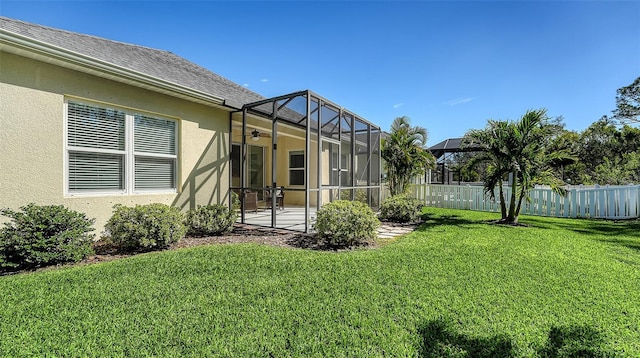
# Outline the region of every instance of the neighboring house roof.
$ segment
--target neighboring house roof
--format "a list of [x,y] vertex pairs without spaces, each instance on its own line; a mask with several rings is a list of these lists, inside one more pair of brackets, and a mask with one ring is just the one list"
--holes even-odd
[[450,138],[443,141],[428,148],[435,157],[439,158],[447,153],[470,152],[477,151],[481,149],[477,146],[471,145],[462,145],[463,138]]
[[[13,33],[12,40],[28,39],[36,41],[26,44],[28,48],[43,45],[38,52],[58,55],[60,59],[93,62],[100,65],[111,65],[116,70],[121,69],[119,76],[139,76],[138,80],[148,80],[150,84],[166,85],[162,93],[168,93],[170,88],[184,89],[185,94],[191,93],[205,101],[209,98],[214,99],[223,99],[225,106],[239,109],[246,103],[262,100],[264,97],[177,55],[167,51],[114,41],[98,37],[38,25],[0,16],[0,49],[9,49],[2,45]],[[11,45],[21,44],[14,40]],[[98,75],[99,69],[94,72]],[[77,59],[72,56],[79,55]],[[154,87],[150,85],[144,88]]]

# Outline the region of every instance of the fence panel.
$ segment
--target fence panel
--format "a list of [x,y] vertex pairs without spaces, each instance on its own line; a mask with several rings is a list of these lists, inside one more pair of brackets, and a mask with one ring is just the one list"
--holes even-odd
[[[530,200],[524,200],[520,213],[524,214],[542,216],[595,218],[612,219],[627,219],[640,217],[640,186],[630,186],[585,187],[575,186],[569,189],[567,196],[558,195],[548,188],[535,188],[530,191]],[[496,212],[500,211],[499,193],[497,189],[493,200],[486,194],[482,186],[458,185],[413,184],[410,191],[413,196],[425,202],[426,206],[483,211]],[[507,201],[510,196],[511,188],[506,186],[502,188]]]

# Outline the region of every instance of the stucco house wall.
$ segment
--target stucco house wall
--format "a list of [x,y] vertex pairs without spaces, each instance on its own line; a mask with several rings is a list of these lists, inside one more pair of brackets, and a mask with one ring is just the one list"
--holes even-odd
[[[0,207],[17,208],[31,202],[44,205],[61,204],[96,218],[96,229],[100,232],[111,214],[113,204],[131,205],[158,202],[176,206],[184,210],[200,205],[227,202],[229,182],[229,111],[188,101],[50,64],[0,51],[0,150],[4,153],[0,157]],[[178,119],[177,193],[158,194],[76,195],[65,194],[65,151],[64,147],[65,131],[65,117],[64,102],[70,98]]]

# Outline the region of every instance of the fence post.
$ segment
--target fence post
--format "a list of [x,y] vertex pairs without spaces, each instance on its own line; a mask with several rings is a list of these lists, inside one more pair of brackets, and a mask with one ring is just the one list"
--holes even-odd
[[616,214],[615,196],[615,192],[614,190],[610,190],[608,191],[609,217],[615,217],[617,213]]
[[577,217],[577,206],[578,208],[577,197],[578,197],[577,192],[578,189],[572,189],[570,193],[570,200],[569,204],[570,206],[570,210],[569,217],[573,218]]

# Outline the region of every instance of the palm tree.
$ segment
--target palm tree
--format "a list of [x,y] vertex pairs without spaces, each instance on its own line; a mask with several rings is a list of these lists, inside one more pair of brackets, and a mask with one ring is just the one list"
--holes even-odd
[[[502,221],[508,223],[517,223],[523,200],[528,199],[528,192],[537,184],[549,185],[556,193],[565,194],[562,180],[556,176],[552,168],[552,164],[570,157],[567,153],[560,151],[549,152],[549,144],[559,130],[559,125],[551,125],[544,109],[527,111],[523,117],[517,122],[489,120],[485,129],[469,131],[465,136],[465,143],[472,143],[482,148],[483,154],[475,158],[469,165],[474,165],[482,161],[489,162],[484,179],[484,189],[495,200],[495,190],[498,186],[501,209]],[[511,181],[511,192],[508,204],[504,195],[503,183],[509,176]]]
[[381,154],[386,163],[387,175],[390,191],[392,196],[406,192],[410,181],[413,177],[423,174],[427,168],[432,167],[435,162],[434,156],[424,148],[428,137],[426,128],[418,126],[412,127],[410,124],[410,118],[403,116],[395,119],[391,126],[391,132],[387,138],[383,139]]
[[467,145],[475,145],[481,148],[481,154],[472,158],[466,166],[473,167],[482,162],[488,162],[483,178],[485,192],[489,195],[492,200],[496,200],[495,193],[495,188],[498,188],[502,219],[505,220],[507,216],[507,211],[506,202],[504,199],[504,181],[509,171],[509,163],[507,159],[507,142],[506,135],[508,131],[509,122],[489,120],[485,129],[479,130],[477,129],[471,130],[465,134],[464,141]]

